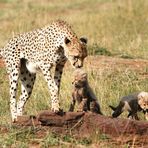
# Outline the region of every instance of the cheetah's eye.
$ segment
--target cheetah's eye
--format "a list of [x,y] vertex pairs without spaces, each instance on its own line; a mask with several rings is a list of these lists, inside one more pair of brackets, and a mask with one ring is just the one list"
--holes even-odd
[[65,44],[69,44],[71,42],[66,36],[65,40]]

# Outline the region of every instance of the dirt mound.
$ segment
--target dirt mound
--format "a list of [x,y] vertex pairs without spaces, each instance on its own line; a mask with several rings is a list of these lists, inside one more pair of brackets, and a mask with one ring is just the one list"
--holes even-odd
[[[68,112],[60,114],[56,114],[47,110],[43,111],[42,111],[36,116],[23,116],[19,117],[17,122],[12,125],[16,127],[16,128],[32,126],[38,137],[41,137],[46,135],[47,131],[50,131],[57,134],[72,135],[76,137],[77,138],[82,138],[89,137],[100,134],[106,134],[108,138],[112,140],[113,141],[125,143],[128,142],[135,140],[135,145],[144,146],[148,145],[148,122],[144,121],[138,121],[118,118],[114,119],[110,117],[100,115],[92,113],[76,112]],[[7,129],[3,128],[0,132],[7,132]]]

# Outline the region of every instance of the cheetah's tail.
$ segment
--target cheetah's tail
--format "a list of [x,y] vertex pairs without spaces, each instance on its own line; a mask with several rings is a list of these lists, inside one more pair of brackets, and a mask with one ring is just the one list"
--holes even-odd
[[3,52],[1,51],[3,51],[1,47],[0,50],[0,59],[3,58]]

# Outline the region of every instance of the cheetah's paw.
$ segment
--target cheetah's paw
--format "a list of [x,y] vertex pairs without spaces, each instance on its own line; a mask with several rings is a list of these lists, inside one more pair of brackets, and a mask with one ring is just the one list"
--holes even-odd
[[51,110],[56,113],[57,113],[61,110],[60,109],[59,103],[53,103],[52,106]]

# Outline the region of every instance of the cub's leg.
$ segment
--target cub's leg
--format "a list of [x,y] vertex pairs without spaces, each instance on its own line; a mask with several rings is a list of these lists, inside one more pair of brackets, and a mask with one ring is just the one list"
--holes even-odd
[[75,96],[73,91],[72,95],[72,99],[69,110],[71,112],[75,111],[74,110],[76,101]]
[[87,102],[87,98],[83,98],[79,105],[78,106],[77,112],[78,111],[79,112],[84,111],[88,111]]
[[90,103],[90,111],[95,113],[99,114],[103,115],[102,114],[99,103],[97,101],[93,101],[91,102]]
[[139,120],[139,118],[137,114],[137,112],[132,112],[131,110],[128,115],[128,118],[131,118],[135,120]]

